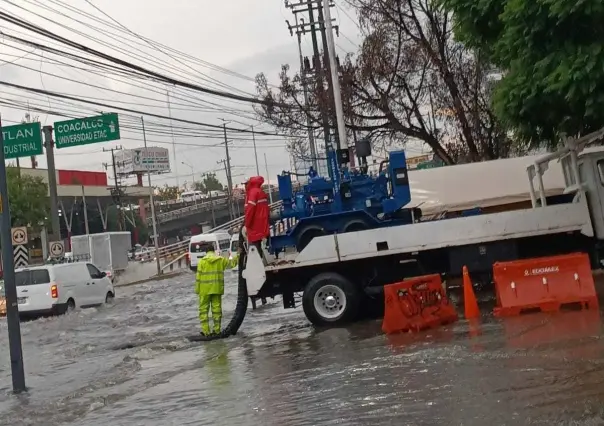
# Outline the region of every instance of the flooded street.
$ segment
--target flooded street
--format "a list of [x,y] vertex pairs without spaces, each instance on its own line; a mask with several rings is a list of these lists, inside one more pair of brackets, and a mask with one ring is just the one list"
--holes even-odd
[[[489,319],[475,325],[465,321],[416,335],[383,336],[379,321],[364,322],[347,328],[318,331],[310,326],[300,309],[284,310],[278,301],[249,312],[238,336],[225,340],[191,344],[184,337],[198,332],[197,301],[191,285],[192,275],[187,274],[171,280],[118,289],[114,305],[78,311],[66,316],[21,323],[28,395],[12,396],[6,322],[0,322],[0,425],[230,425],[553,425],[604,425],[604,346],[600,315],[597,311],[570,312],[554,315],[537,314],[504,320]],[[225,295],[225,320],[229,319],[236,295]],[[228,288],[235,289],[235,273]]]

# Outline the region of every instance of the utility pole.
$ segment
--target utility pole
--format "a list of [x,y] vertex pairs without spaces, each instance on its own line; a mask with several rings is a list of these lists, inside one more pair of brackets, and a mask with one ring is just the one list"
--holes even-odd
[[[227,207],[229,211],[229,216],[231,220],[234,219],[234,213],[232,204],[231,195],[230,185],[228,183],[227,186]],[[225,170],[225,174],[227,175],[227,181],[230,181],[230,171],[228,162],[224,159],[217,161],[217,164],[221,164],[223,165]]]
[[[214,202],[212,194],[212,191],[207,190],[210,204],[212,219],[213,228],[216,228],[216,223],[214,206]],[[207,179],[208,174],[206,173],[204,173],[201,177],[206,176]]]
[[254,151],[256,167],[257,176],[260,176],[259,166],[258,157],[257,153],[255,135],[254,128],[252,125],[251,127],[253,142]]
[[172,119],[171,107],[169,91],[166,91],[167,95],[168,113],[169,111],[170,124],[172,144],[173,155],[174,159],[174,172],[176,176],[176,186],[179,187],[179,183],[178,170],[177,163],[178,163],[176,155],[176,147],[173,128]]
[[58,198],[56,172],[54,158],[54,142],[52,136],[53,126],[44,126],[43,129],[44,143],[46,151],[47,160],[48,178],[50,204],[51,228],[52,233],[51,241],[61,241],[61,231],[58,210]]
[[[326,93],[329,106],[326,110],[321,111],[321,119],[326,147],[330,145],[331,134],[330,127],[330,118],[335,128],[337,122],[333,116],[334,109],[332,106],[332,79],[330,73],[330,65],[327,59],[327,43],[325,31],[324,13],[321,0],[300,0],[295,3],[291,3],[290,0],[285,0],[285,7],[291,9],[296,18],[296,24],[292,27],[287,20],[286,22],[291,35],[293,36],[294,29],[298,38],[310,31],[313,49],[312,65],[307,56],[303,58],[302,73],[303,82],[306,76],[313,76],[316,80],[316,86],[319,91],[319,97],[324,93],[324,77],[327,81],[328,92]],[[321,59],[316,33],[318,29],[322,36],[322,44],[324,56]],[[302,18],[298,21],[298,14],[308,13],[308,23]],[[318,17],[318,23],[315,19],[314,12],[317,11]],[[338,27],[336,24],[334,27],[338,34]],[[334,5],[329,3],[328,8]],[[316,152],[316,141],[315,143],[315,154]],[[299,45],[299,53],[301,49]]]
[[269,199],[271,205],[273,202],[272,192],[272,188],[270,182],[270,177],[267,160],[266,153],[264,153],[265,166],[267,175],[268,190],[269,194]]
[[[331,74],[333,98],[337,124],[337,132],[338,136],[337,145],[337,149],[344,149],[348,150],[348,145],[346,135],[341,92],[338,75],[338,68],[335,47],[335,43],[332,28],[332,21],[330,13],[330,6],[327,0],[323,2],[323,14],[319,8],[319,18],[323,23],[322,27],[323,31],[323,42],[325,53],[328,57],[330,66],[328,70]],[[324,14],[325,19],[321,16]]]
[[230,214],[231,219],[233,219],[233,210],[232,206],[233,202],[232,197],[232,186],[231,169],[227,135],[226,126],[227,123],[221,119],[223,122],[224,140],[225,146],[226,164],[225,162],[226,172],[227,186],[228,206]]
[[[124,148],[120,145],[119,147],[108,149],[103,148],[103,152],[111,152],[112,158],[112,163],[114,182],[114,189],[112,190],[114,202],[116,203],[117,209],[117,221],[120,232],[126,230],[125,219],[123,213],[121,195],[121,190],[119,186],[118,176],[117,169],[117,165],[115,157],[115,150],[121,150]],[[108,166],[107,163],[103,163],[106,170]]]
[[[20,324],[17,299],[17,295],[11,232],[11,218],[9,204],[4,149],[1,119],[0,120],[0,242],[4,255],[2,256],[4,285],[5,289],[7,325],[8,331],[10,360],[11,368],[12,386],[15,393],[25,392],[27,390],[25,381]],[[56,212],[58,219],[58,210]]]
[[88,219],[87,206],[85,194],[85,186],[81,184],[82,195],[83,205],[83,209],[85,225],[85,232],[88,237],[90,235]]
[[[161,268],[159,252],[159,236],[157,230],[156,218],[153,193],[153,188],[151,182],[151,172],[149,169],[147,173],[148,179],[149,191],[151,211],[152,217],[152,221],[154,236],[154,240],[155,254],[157,269],[157,276],[161,275]],[[144,142],[145,154],[147,154],[147,144],[145,128],[144,123],[144,118],[141,116],[142,129]]]
[[[296,31],[297,36],[300,65],[300,72],[303,89],[304,101],[306,112],[306,119],[311,159],[312,165],[316,172],[318,169],[317,158],[317,154],[310,112],[309,111],[309,100],[307,82],[307,78],[304,71],[304,61],[302,51],[302,31]],[[309,12],[311,17],[313,16],[312,5],[309,3]],[[299,26],[297,13],[295,16],[295,22],[297,28]],[[316,34],[315,37],[314,35],[316,45]]]

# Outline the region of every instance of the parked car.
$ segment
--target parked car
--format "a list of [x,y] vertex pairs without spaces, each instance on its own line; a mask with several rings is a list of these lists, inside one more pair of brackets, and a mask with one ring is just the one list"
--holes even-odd
[[111,281],[105,272],[101,271],[91,263],[79,262],[39,266],[28,268],[16,269],[15,280],[17,291],[19,313],[31,316],[62,314],[78,308],[82,308],[110,303],[115,296],[115,290]]

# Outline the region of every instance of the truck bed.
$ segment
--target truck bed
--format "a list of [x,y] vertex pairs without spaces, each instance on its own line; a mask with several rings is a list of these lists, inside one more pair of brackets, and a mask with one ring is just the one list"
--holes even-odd
[[579,197],[579,200],[572,203],[553,205],[542,207],[443,220],[324,236],[315,238],[300,253],[281,254],[279,259],[270,262],[266,267],[266,271],[272,271],[355,260],[401,253],[408,253],[504,240],[580,231],[584,235],[590,237],[594,235],[589,212],[585,197]]

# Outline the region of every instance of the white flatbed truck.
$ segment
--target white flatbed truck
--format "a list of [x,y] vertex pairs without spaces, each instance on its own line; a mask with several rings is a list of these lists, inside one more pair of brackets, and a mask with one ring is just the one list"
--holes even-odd
[[[590,253],[593,268],[602,267],[604,232],[604,148],[585,149],[587,145],[602,140],[604,133],[604,129],[578,139],[568,139],[564,148],[555,153],[544,155],[527,168],[532,204],[532,208],[425,222],[317,237],[299,252],[282,254],[276,259],[263,250],[263,258],[255,247],[248,247],[246,266],[242,273],[250,296],[271,297],[282,294],[285,308],[295,308],[294,293],[303,292],[302,303],[307,318],[315,325],[334,325],[354,319],[373,301],[383,302],[383,286],[406,278],[439,272],[447,279],[461,276],[463,264],[467,266],[472,277],[490,282],[493,262],[569,253],[579,251]],[[559,197],[555,203],[548,206],[542,176],[551,160],[561,160],[566,187],[561,202]],[[534,182],[537,177],[537,190]]]

